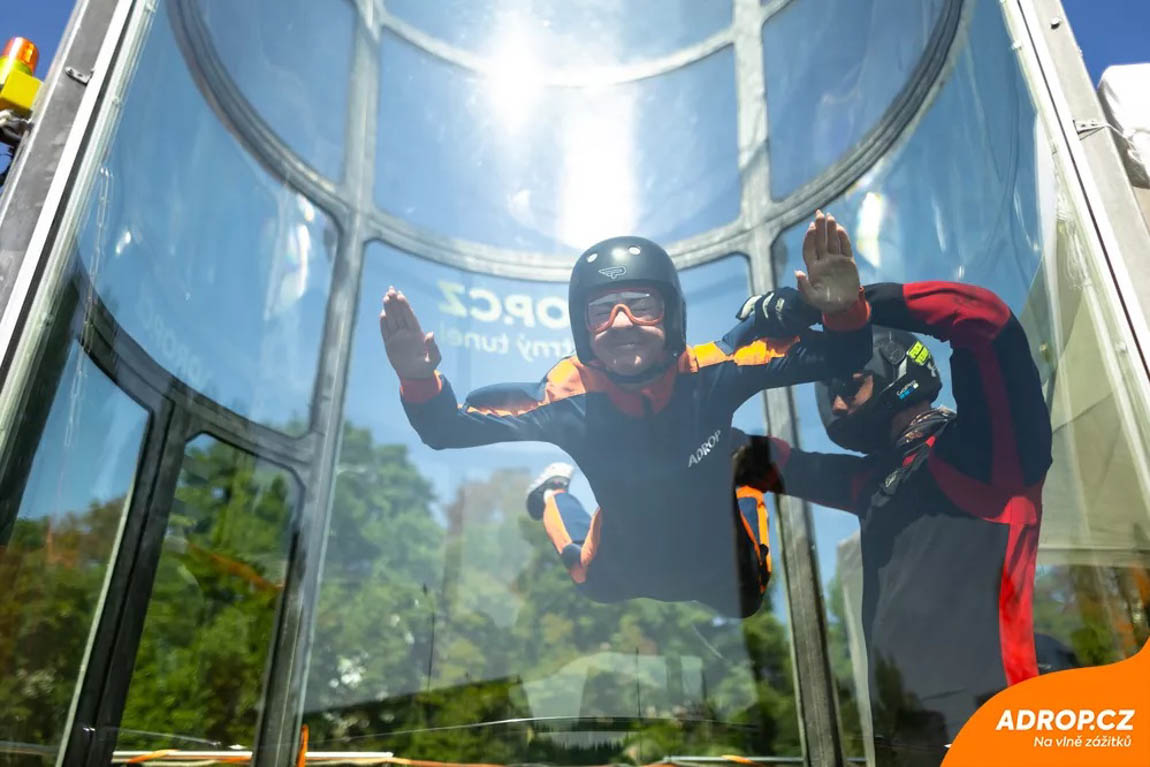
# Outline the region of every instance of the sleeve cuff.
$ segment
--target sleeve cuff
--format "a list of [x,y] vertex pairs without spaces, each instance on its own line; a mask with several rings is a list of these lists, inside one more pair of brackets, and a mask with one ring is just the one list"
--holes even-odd
[[439,372],[435,371],[434,377],[418,379],[400,379],[400,394],[403,401],[415,404],[419,404],[429,401],[442,391],[442,382]]
[[824,313],[822,320],[824,328],[831,331],[852,331],[860,329],[868,323],[871,313],[870,306],[866,299],[864,290],[860,287],[858,298],[850,308],[830,315]]

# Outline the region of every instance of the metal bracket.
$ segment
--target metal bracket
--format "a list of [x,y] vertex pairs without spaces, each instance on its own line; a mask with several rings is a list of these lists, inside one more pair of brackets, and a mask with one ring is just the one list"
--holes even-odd
[[70,66],[67,66],[64,71],[67,76],[85,86],[89,85],[92,75],[91,71],[85,74]]
[[1105,128],[1110,127],[1105,123],[1096,119],[1087,119],[1083,120],[1074,120],[1073,124],[1076,132],[1079,137],[1083,137]]
[[1087,119],[1085,120],[1074,120],[1074,126],[1077,134],[1080,138],[1094,133],[1100,130],[1110,130],[1117,138],[1130,146],[1133,136],[1121,133],[1116,127],[1109,123],[1095,119]]

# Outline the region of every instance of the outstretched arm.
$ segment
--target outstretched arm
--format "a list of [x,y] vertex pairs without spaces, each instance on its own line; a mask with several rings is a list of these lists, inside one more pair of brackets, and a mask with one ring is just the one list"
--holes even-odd
[[787,338],[796,336],[820,321],[828,328],[849,324],[852,310],[857,311],[861,290],[858,273],[849,236],[844,228],[830,215],[818,210],[804,237],[803,256],[807,271],[795,271],[798,288],[782,287],[768,293],[747,298],[736,315],[741,324],[735,329],[741,333],[740,340],[747,342],[763,338]]
[[448,381],[436,369],[441,357],[432,333],[424,333],[411,305],[402,293],[391,286],[384,297],[380,320],[380,326],[389,362],[399,377],[401,401],[409,421],[425,444],[437,449],[474,446],[509,441],[548,441],[553,406],[546,395],[547,379],[538,384],[507,384],[485,388],[471,393],[461,407]]
[[932,335],[951,344],[951,383],[958,409],[957,423],[939,441],[938,450],[947,461],[971,477],[999,487],[1026,488],[1041,480],[1051,464],[1051,426],[1037,370],[1031,357],[1025,331],[1005,303],[992,292],[981,287],[951,282],[921,282],[905,284],[884,283],[866,286],[875,324]]
[[[871,332],[868,323],[870,309],[862,291],[849,237],[845,229],[830,216],[819,211],[804,237],[803,254],[807,272],[795,272],[799,289],[782,288],[764,296],[758,296],[746,301],[738,314],[741,322],[713,346],[736,363],[737,394],[740,402],[762,389],[820,380],[853,372],[864,366],[871,356]],[[810,326],[821,320],[825,332],[811,331]]]
[[871,465],[865,457],[847,454],[829,454],[806,452],[793,448],[782,440],[773,437],[749,436],[747,443],[734,454],[735,485],[751,485],[762,491],[789,495],[822,505],[848,511],[857,514],[862,504],[861,495],[872,475]]

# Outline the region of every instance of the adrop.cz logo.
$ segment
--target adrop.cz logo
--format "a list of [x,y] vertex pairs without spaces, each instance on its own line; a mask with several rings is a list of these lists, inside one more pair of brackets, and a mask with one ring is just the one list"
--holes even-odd
[[1090,709],[1064,709],[1056,711],[1049,709],[1005,709],[1000,717],[995,729],[997,731],[1092,731],[1096,730],[1109,731],[1132,731],[1135,709],[1105,709],[1097,711]]

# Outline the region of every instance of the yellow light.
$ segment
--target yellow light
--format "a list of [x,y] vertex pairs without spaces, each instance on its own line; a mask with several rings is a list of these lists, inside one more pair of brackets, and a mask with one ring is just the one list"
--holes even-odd
[[14,37],[7,42],[0,57],[0,110],[12,110],[23,116],[29,114],[41,83],[33,76],[39,55],[36,46],[23,37]]
[[37,47],[24,37],[14,37],[9,40],[0,54],[0,85],[4,82],[11,71],[20,71],[29,76],[33,76],[38,62],[39,54]]
[[11,110],[22,116],[30,114],[41,84],[36,78],[23,72],[19,69],[14,69],[8,72],[6,79],[0,85],[0,111]]

